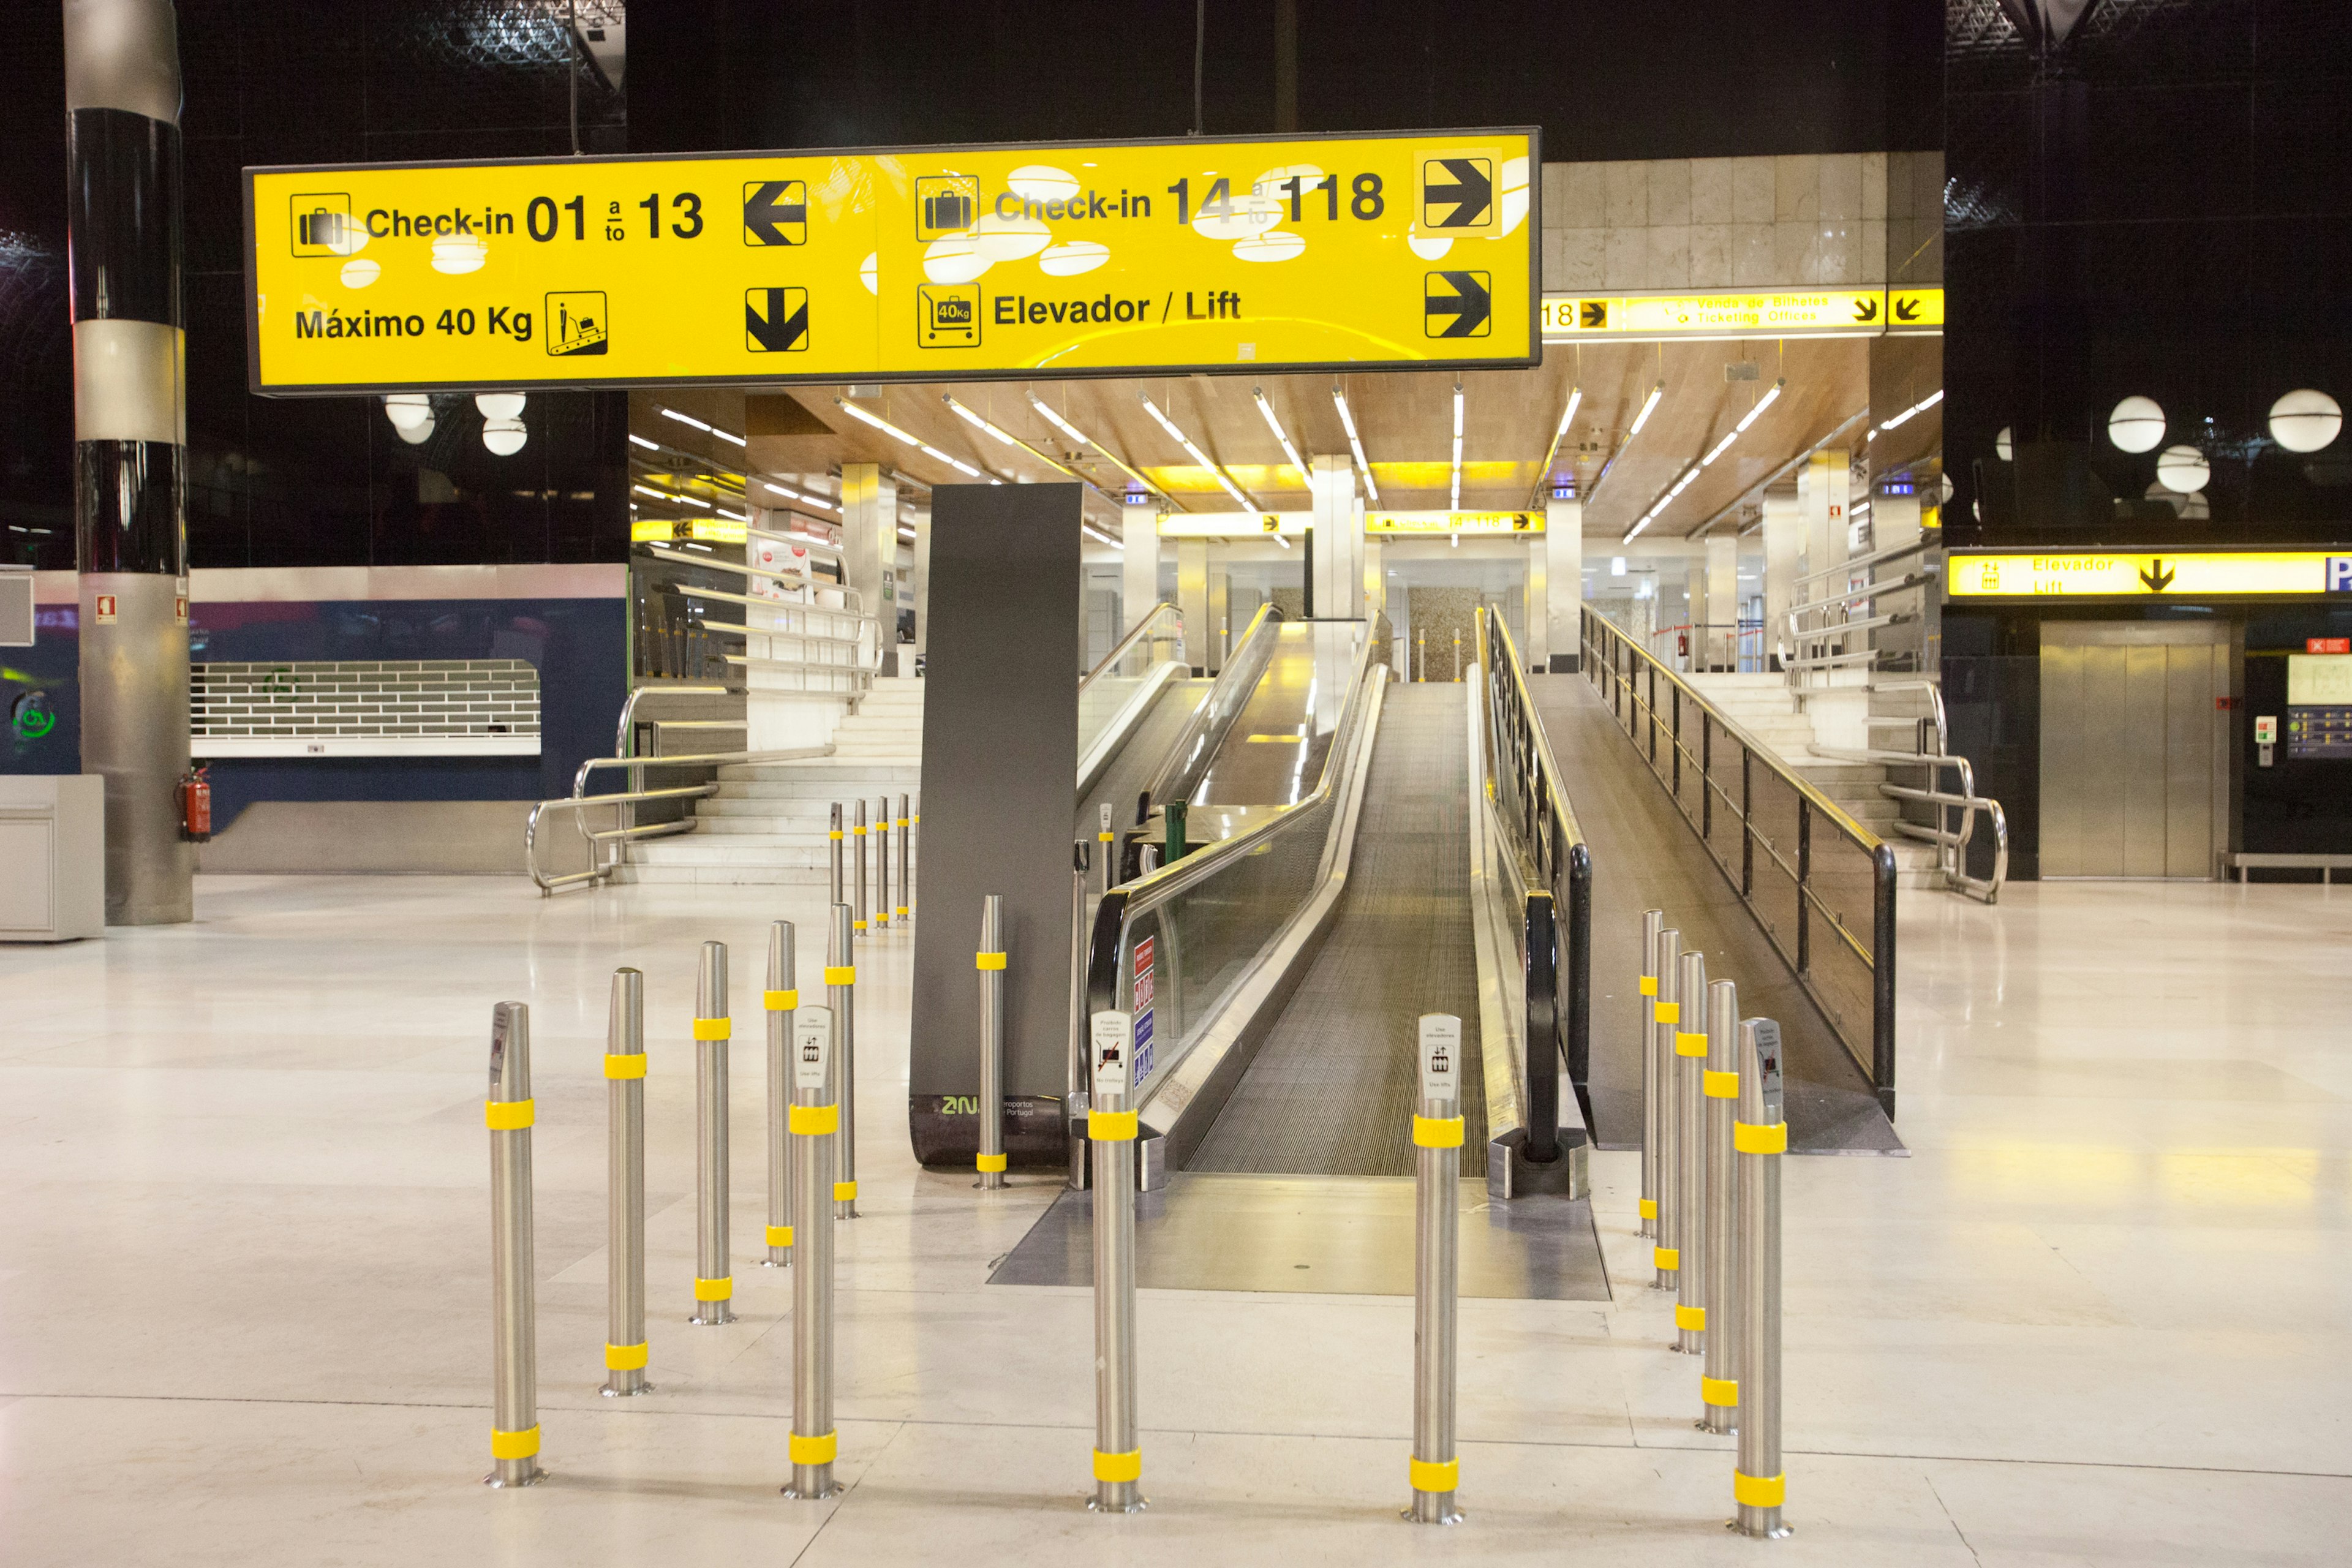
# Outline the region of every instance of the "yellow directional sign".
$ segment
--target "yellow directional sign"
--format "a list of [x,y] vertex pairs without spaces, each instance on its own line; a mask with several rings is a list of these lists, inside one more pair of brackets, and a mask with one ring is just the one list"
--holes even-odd
[[1948,561],[1947,582],[1949,596],[2009,598],[2160,596],[2177,598],[2352,595],[2352,554],[2313,552],[1953,552]]
[[262,394],[854,379],[961,379],[1146,372],[1512,366],[1538,362],[1538,149],[1534,131],[1474,131],[1276,140],[1217,139],[749,155],[247,169],[251,384]]
[[[1522,535],[1541,535],[1546,530],[1546,515],[1541,510],[1512,512],[1433,510],[1429,511],[1367,511],[1363,516],[1363,532],[1370,536]],[[1304,511],[1168,514],[1159,520],[1158,532],[1164,538],[1234,538],[1255,534],[1301,537],[1309,530],[1313,513]]]
[[1941,331],[1944,318],[1943,289],[1934,288],[1891,290],[1875,289],[1613,296],[1546,295],[1541,301],[1541,331],[1547,342],[1601,338],[1635,341],[1660,338],[1732,338],[1789,336],[1876,336],[1890,332]]

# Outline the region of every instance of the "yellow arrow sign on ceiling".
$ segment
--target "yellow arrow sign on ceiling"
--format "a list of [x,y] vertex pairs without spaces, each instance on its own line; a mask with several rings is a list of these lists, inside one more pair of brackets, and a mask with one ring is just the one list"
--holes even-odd
[[1947,565],[1948,591],[1952,597],[2100,597],[2158,595],[2176,598],[2352,595],[2352,554],[2318,552],[1953,552]]
[[877,379],[957,380],[1047,374],[1527,365],[1538,362],[1537,135],[1523,130],[1269,140],[1213,139],[735,156],[247,169],[252,387],[262,394]]
[[1606,296],[1546,295],[1541,301],[1541,331],[1546,340],[1771,337],[1778,336],[1872,336],[1909,331],[1940,331],[1944,319],[1944,291],[1939,288],[1897,289],[1860,289]]

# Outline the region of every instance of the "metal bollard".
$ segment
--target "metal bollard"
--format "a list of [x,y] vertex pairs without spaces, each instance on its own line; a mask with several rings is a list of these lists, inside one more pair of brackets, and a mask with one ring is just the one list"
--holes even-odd
[[796,931],[792,921],[777,921],[771,925],[763,1003],[766,1015],[767,1077],[768,1210],[764,1267],[789,1267],[794,1242],[793,1203],[788,1128],[792,1089],[791,1056],[794,1016],[799,1005],[796,979]]
[[613,977],[604,1071],[608,1082],[609,1131],[608,1336],[604,1352],[608,1376],[602,1393],[609,1396],[630,1396],[652,1391],[644,1377],[649,1352],[646,1327],[645,1247],[645,1150],[644,1092],[646,1059],[644,1039],[643,976],[635,968],[620,968]]
[[531,1145],[534,1110],[530,1079],[529,1008],[524,1003],[507,1002],[494,1007],[485,1116],[490,1133],[494,1359],[493,1468],[484,1481],[494,1488],[535,1484],[544,1474],[538,1463],[541,1433],[537,1412]]
[[1660,931],[1653,959],[1653,970],[1657,984],[1650,1054],[1644,1079],[1651,1104],[1656,1154],[1657,1208],[1654,1289],[1669,1289],[1675,1288],[1680,1240],[1676,1198],[1678,1170],[1675,1140],[1673,1043],[1679,1019],[1678,987],[1679,931],[1672,928]]
[[1458,1331],[1458,1186],[1465,1122],[1459,1110],[1460,1018],[1446,1015],[1425,1015],[1418,1023],[1422,1100],[1411,1131],[1416,1152],[1414,1436],[1409,1468],[1412,1500],[1402,1517],[1419,1523],[1453,1524],[1464,1518],[1455,1502],[1459,1474],[1455,1431]]
[[728,1007],[727,947],[714,940],[702,944],[693,1034],[697,1042],[698,1272],[694,1288],[697,1310],[689,1322],[712,1327],[734,1321],[730,1241],[729,1057],[731,1031]]
[[1118,875],[1112,805],[1107,802],[1099,806],[1099,827],[1097,837],[1099,846],[1100,871],[1100,892],[1107,894],[1117,884]]
[[890,837],[891,819],[887,796],[877,799],[878,813],[874,830],[877,879],[875,923],[877,928],[887,928],[891,921],[892,910],[890,871]]
[[976,953],[981,995],[981,1089],[979,1100],[978,1187],[995,1191],[1005,1186],[1006,1158],[1003,1134],[1003,987],[1006,956],[1003,947],[1001,896],[984,895],[980,949]]
[[828,905],[845,902],[845,841],[844,809],[840,802],[831,804],[829,826],[830,887]]
[[1088,1505],[1092,1510],[1134,1513],[1147,1506],[1139,1492],[1140,1452],[1137,1422],[1134,1227],[1138,1112],[1126,1108],[1131,1081],[1134,1024],[1131,1014],[1106,1010],[1091,1019],[1092,1069],[1088,1140],[1092,1151],[1094,1197],[1092,1222],[1097,1431],[1092,1463],[1097,1489]]
[[898,854],[898,896],[901,900],[894,911],[902,921],[911,917],[914,904],[911,878],[911,834],[913,819],[909,812],[909,797],[902,793],[899,797],[898,816],[897,820]]
[[1675,1349],[1682,1353],[1701,1353],[1706,1328],[1706,1205],[1704,1062],[1708,1043],[1704,1027],[1707,997],[1706,962],[1702,952],[1692,951],[1680,952],[1677,994],[1690,1012],[1675,1030],[1672,1102],[1675,1120],[1678,1254]]
[[845,905],[835,905],[824,977],[834,1032],[833,1073],[841,1125],[836,1152],[837,1175],[832,1184],[836,1219],[857,1218],[855,1152],[855,1050],[854,989],[856,978],[851,910]]
[[1658,1234],[1658,1159],[1660,1144],[1657,1118],[1659,1100],[1654,1077],[1655,1055],[1652,1046],[1656,1024],[1654,1014],[1658,985],[1654,964],[1664,918],[1663,910],[1643,911],[1638,1009],[1644,1095],[1644,1129],[1638,1235],[1655,1238]]
[[1740,1024],[1738,1110],[1733,1135],[1738,1162],[1740,1422],[1734,1489],[1738,1512],[1734,1527],[1748,1536],[1781,1537],[1791,1532],[1780,1517],[1785,1491],[1780,1439],[1780,1156],[1786,1150],[1780,1037],[1776,1021],[1752,1018]]
[[1738,1016],[1735,983],[1718,979],[1708,989],[1704,1088],[1705,1220],[1703,1305],[1706,1317],[1700,1428],[1724,1435],[1735,1429],[1738,1402],[1736,1281],[1736,1179],[1733,1130],[1740,1076],[1738,1070]]
[[1083,1118],[1088,1108],[1089,1057],[1085,1015],[1087,942],[1086,911],[1091,847],[1086,839],[1076,839],[1073,850],[1073,916],[1071,925],[1071,975],[1069,1041],[1065,1108],[1069,1168],[1067,1185],[1071,1191],[1084,1190],[1088,1185],[1088,1156]]
[[[792,1100],[788,1121],[793,1164],[798,1262],[793,1279],[793,1414],[788,1447],[793,1479],[782,1489],[784,1496],[814,1500],[838,1492],[832,1469],[838,1449],[832,1399],[835,1238],[823,1197],[834,1179],[840,1107],[835,1087],[835,1016],[828,1007],[799,1009],[794,1016],[791,1066]],[[835,906],[835,940],[846,945],[847,908]]]
[[866,802],[861,798],[856,804],[855,824],[852,830],[855,868],[854,931],[862,934],[869,929],[866,851],[868,829],[866,818]]

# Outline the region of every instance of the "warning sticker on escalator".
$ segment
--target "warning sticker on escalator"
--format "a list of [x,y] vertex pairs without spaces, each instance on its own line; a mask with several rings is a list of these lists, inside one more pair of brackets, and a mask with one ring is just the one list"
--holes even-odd
[[1133,952],[1134,972],[1131,994],[1131,1011],[1135,1020],[1133,1082],[1139,1087],[1151,1073],[1153,1061],[1153,1007],[1155,983],[1154,966],[1156,938],[1144,938],[1136,944]]

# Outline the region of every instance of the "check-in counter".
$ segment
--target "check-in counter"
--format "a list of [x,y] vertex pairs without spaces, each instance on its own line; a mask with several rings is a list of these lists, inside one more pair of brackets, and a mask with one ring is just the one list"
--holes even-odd
[[104,922],[104,780],[98,774],[60,775],[0,775],[0,942],[58,942],[102,935]]

